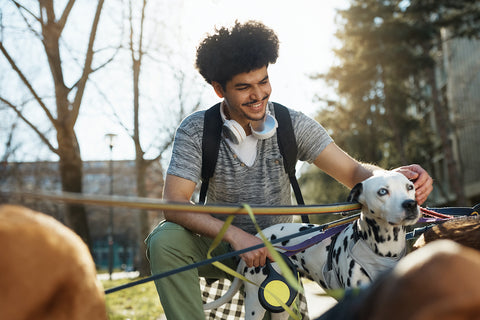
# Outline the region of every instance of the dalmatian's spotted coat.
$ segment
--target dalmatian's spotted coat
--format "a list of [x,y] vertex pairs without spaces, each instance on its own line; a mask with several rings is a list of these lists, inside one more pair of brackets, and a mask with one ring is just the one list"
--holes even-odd
[[[292,261],[300,272],[313,279],[324,288],[329,289],[357,287],[369,283],[381,272],[392,267],[405,253],[406,244],[405,239],[406,232],[405,226],[414,224],[421,215],[415,200],[415,192],[413,183],[400,173],[385,171],[379,171],[368,179],[356,185],[352,190],[349,197],[349,201],[357,201],[362,204],[362,208],[360,218],[334,237],[322,241],[290,257]],[[245,283],[245,319],[262,319],[265,312],[258,299],[257,293],[258,287],[249,283]],[[288,224],[279,224],[266,228],[263,232],[268,239],[272,240],[316,226],[312,224],[292,223]],[[263,268],[248,268],[242,260],[236,271],[241,272],[250,280],[255,283],[262,283],[265,278]],[[235,278],[229,291],[221,298],[205,306],[205,309],[214,308],[230,300],[240,287],[242,282]],[[280,246],[293,246],[310,238],[312,233],[283,242]],[[288,319],[288,312],[272,314],[272,319]],[[357,253],[360,257],[352,257],[351,253]]]

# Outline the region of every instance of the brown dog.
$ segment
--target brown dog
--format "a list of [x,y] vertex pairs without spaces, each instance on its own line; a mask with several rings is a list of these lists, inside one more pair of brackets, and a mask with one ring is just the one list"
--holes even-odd
[[323,320],[341,319],[346,320],[406,320],[473,320],[480,319],[480,278],[478,274],[480,267],[480,252],[449,240],[437,240],[409,254],[404,258],[389,272],[380,277],[369,287],[365,289],[357,295],[349,295],[318,319]]
[[0,210],[0,319],[18,320],[22,319],[49,320],[65,319],[74,320],[87,319],[92,320],[107,319],[104,295],[102,285],[96,278],[96,270],[91,256],[85,244],[76,234],[52,217],[19,206],[3,205]]
[[418,238],[413,247],[417,249],[432,241],[440,239],[449,239],[463,245],[480,251],[480,216],[469,216],[467,217],[462,217],[449,220],[441,224],[435,226],[428,230]]

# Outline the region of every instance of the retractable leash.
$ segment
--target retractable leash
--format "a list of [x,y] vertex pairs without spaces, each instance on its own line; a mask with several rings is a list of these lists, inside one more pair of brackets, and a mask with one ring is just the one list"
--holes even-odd
[[[298,290],[289,284],[282,275],[277,272],[272,265],[270,260],[267,259],[265,270],[267,277],[260,286],[258,292],[258,297],[261,304],[266,310],[276,313],[282,312],[285,310],[279,300],[286,306],[291,306],[295,299],[298,293]],[[300,280],[299,274],[295,266],[285,254],[278,252],[292,273],[296,277],[296,281],[299,282]],[[272,296],[271,291],[276,294]]]

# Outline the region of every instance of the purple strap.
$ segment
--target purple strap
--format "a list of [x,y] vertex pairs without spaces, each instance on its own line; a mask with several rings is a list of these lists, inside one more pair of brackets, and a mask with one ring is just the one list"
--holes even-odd
[[[318,243],[339,233],[347,227],[351,223],[347,223],[327,229],[327,230],[316,235],[296,245],[290,246],[274,246],[280,249],[285,250],[284,254],[289,257],[310,247]],[[422,217],[417,221],[420,223],[430,223],[448,220],[448,218],[446,219],[430,217]]]
[[349,225],[349,223],[343,224],[338,226],[327,229],[327,230],[316,235],[296,245],[287,247],[285,246],[275,246],[275,247],[286,251],[283,253],[287,256],[291,256],[308,248],[322,241],[327,238],[329,238],[339,233]]

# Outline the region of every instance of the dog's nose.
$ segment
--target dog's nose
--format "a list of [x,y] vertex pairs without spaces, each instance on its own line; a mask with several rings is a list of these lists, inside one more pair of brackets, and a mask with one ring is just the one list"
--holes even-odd
[[406,219],[411,220],[417,218],[417,201],[413,200],[406,200],[402,203],[402,207],[405,209],[406,213]]
[[405,209],[409,210],[416,209],[417,205],[417,202],[414,200],[406,200],[402,203],[402,207]]

